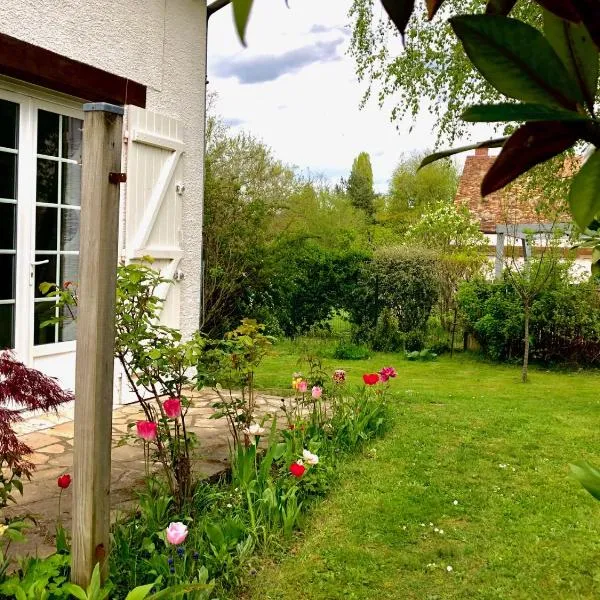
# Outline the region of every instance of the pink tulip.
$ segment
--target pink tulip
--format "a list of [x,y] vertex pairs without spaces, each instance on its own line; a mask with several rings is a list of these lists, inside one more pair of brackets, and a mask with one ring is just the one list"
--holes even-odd
[[175,419],[181,416],[181,401],[177,398],[170,398],[163,403],[163,408],[166,414],[169,418]]
[[390,378],[394,378],[398,375],[397,374],[396,370],[392,367],[385,367],[379,371],[379,373],[382,382],[387,382]]
[[312,389],[311,393],[313,398],[315,399],[319,399],[321,396],[323,391],[321,387],[319,386],[314,386]]
[[138,436],[146,441],[151,441],[156,439],[157,435],[157,423],[150,421],[138,421],[136,425],[137,432]]
[[307,390],[307,383],[304,379],[303,381],[299,382],[298,387],[299,388],[297,388],[300,393],[305,393]]
[[171,522],[166,530],[166,537],[168,542],[173,545],[177,545],[181,544],[186,540],[188,533],[188,527],[180,522]]

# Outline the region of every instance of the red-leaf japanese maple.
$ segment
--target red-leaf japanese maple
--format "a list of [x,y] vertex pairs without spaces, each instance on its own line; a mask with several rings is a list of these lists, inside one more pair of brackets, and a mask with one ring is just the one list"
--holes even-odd
[[58,406],[73,399],[73,394],[62,389],[56,380],[17,361],[9,350],[0,352],[0,467],[9,469],[10,477],[3,475],[0,481],[0,506],[5,505],[7,500],[11,500],[10,491],[12,487],[21,488],[13,482],[24,476],[29,478],[34,468],[33,464],[27,457],[33,450],[19,439],[13,429],[14,424],[23,420],[22,413],[26,411],[45,411],[56,410]]

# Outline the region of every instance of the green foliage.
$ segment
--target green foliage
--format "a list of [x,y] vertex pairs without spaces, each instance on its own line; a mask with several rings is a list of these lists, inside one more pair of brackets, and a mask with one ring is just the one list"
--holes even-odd
[[[449,98],[448,110],[440,122],[440,132],[451,138],[461,131],[457,109],[476,99],[480,103],[466,111],[462,118],[473,121],[506,122],[524,121],[503,144],[503,150],[483,179],[482,192],[484,196],[502,188],[524,173],[572,148],[581,140],[597,148],[600,144],[600,131],[595,113],[595,104],[598,87],[600,35],[597,24],[597,6],[574,0],[567,2],[540,2],[522,2],[490,3],[485,14],[469,14],[477,11],[477,1],[454,2],[452,8],[462,13],[448,21],[462,46],[462,50],[445,27],[425,24],[417,10],[408,31],[407,47],[402,57],[393,60],[385,49],[378,51],[385,42],[389,23],[375,24],[373,18],[373,0],[355,0],[351,13],[356,18],[352,50],[357,59],[359,76],[369,75],[372,82],[383,80],[385,85],[379,100],[400,89],[404,95],[403,114],[411,110],[416,117],[422,96]],[[592,157],[590,164],[575,175],[570,200],[572,214],[581,229],[585,229],[592,221],[600,207],[597,202],[597,169]],[[384,3],[390,17],[402,34],[416,5],[408,0],[394,8]],[[560,188],[565,169],[562,164],[545,179],[548,189]],[[507,96],[521,103],[480,104],[484,102],[503,100]],[[429,18],[442,3],[430,4]],[[568,163],[567,175],[576,170],[573,163]],[[422,68],[432,63],[442,67],[437,69]],[[436,158],[450,156],[450,152],[437,153]],[[505,16],[512,11],[515,18]],[[397,82],[401,72],[402,83]]]
[[435,352],[430,349],[424,349],[420,351],[407,352],[406,355],[407,360],[412,361],[428,361],[435,360],[438,356]]
[[351,319],[358,327],[358,335],[367,338],[371,335],[383,309],[388,308],[390,317],[396,320],[398,330],[402,333],[423,330],[438,296],[438,280],[436,274],[436,256],[433,252],[422,249],[397,247],[378,250],[372,260],[365,264],[361,278],[354,292]]
[[451,205],[457,192],[458,175],[455,165],[449,161],[444,161],[433,164],[428,168],[419,170],[419,165],[423,157],[419,155],[412,155],[407,157],[403,157],[393,172],[384,210],[378,216],[378,220],[387,226],[391,226],[396,231],[402,233],[412,224],[419,220],[424,213],[440,205]]
[[368,257],[363,251],[350,249],[342,250],[325,248],[311,240],[285,240],[272,248],[270,285],[266,290],[255,298],[256,304],[267,308],[277,321],[280,328],[288,336],[295,336],[309,330],[312,326],[326,321],[335,309],[345,308],[359,276],[361,266]]
[[368,348],[363,345],[355,344],[349,341],[341,340],[335,348],[333,355],[334,358],[346,360],[359,360],[367,358],[370,356],[370,352]]
[[581,484],[596,500],[600,500],[600,471],[596,468],[585,461],[581,461],[577,463],[570,465],[572,474]]
[[344,277],[351,276],[352,265],[367,248],[367,217],[363,211],[353,207],[346,193],[331,190],[319,181],[301,177],[275,159],[269,148],[247,134],[231,135],[217,117],[208,118],[203,243],[204,270],[202,331],[211,337],[219,337],[236,326],[243,317],[250,317],[266,324],[271,334],[294,335],[327,318],[331,310],[341,305],[339,300],[345,293]]
[[372,218],[375,212],[375,208],[374,203],[375,195],[373,187],[373,173],[369,154],[365,152],[361,152],[354,161],[348,181],[347,186],[347,192],[353,206],[364,211],[369,218]]
[[245,436],[244,432],[256,419],[254,372],[269,351],[273,338],[264,334],[264,326],[251,319],[243,319],[241,324],[235,329],[227,333],[222,340],[211,340],[207,341],[202,354],[198,359],[196,366],[198,374],[197,382],[198,390],[207,385],[212,386],[220,399],[212,405],[216,412],[210,418],[226,418],[233,443],[237,446]]
[[404,349],[405,337],[399,330],[398,319],[389,307],[384,307],[379,315],[374,329],[369,333],[369,342],[374,351],[394,352]]
[[434,205],[427,211],[422,214],[420,219],[407,230],[404,239],[407,245],[422,246],[429,249],[435,250],[444,255],[454,255],[471,256],[480,258],[486,249],[487,241],[485,237],[481,232],[479,223],[471,214],[466,207],[448,203],[439,205]]
[[[533,359],[546,363],[567,363],[591,366],[598,364],[598,350],[600,346],[600,305],[595,284],[588,282],[575,284],[562,277],[536,296],[531,305],[530,328],[531,354]],[[508,360],[519,357],[523,350],[523,326],[525,313],[522,301],[511,279],[495,282],[476,280],[466,283],[460,288],[458,300],[466,327],[475,337],[487,355],[496,360]]]
[[[198,373],[194,370],[203,351],[205,339],[197,332],[189,340],[183,340],[179,330],[159,324],[164,301],[160,290],[171,282],[161,276],[160,272],[152,268],[152,257],[144,257],[141,261],[119,266],[117,274],[115,336],[115,355],[124,370],[130,390],[135,396],[148,422],[155,424],[157,429],[156,439],[149,443],[133,438],[136,442],[143,443],[147,474],[151,457],[162,466],[171,494],[181,506],[193,487],[191,464],[191,454],[196,442],[194,435],[187,432],[185,420],[190,401],[184,394],[185,390],[196,387]],[[56,297],[60,314],[65,314],[62,307],[77,306],[77,290],[70,281],[61,288],[55,284],[48,287]],[[181,414],[175,419],[168,418],[162,404],[168,397],[181,403]],[[77,314],[71,313],[69,318],[75,318]],[[127,435],[121,442],[127,442]]]
[[248,308],[256,289],[261,290],[268,282],[262,268],[269,256],[269,247],[274,231],[273,222],[277,215],[285,210],[288,200],[299,188],[292,171],[274,158],[270,149],[252,136],[244,133],[233,136],[216,116],[210,114],[207,123],[207,141],[205,161],[205,185],[203,227],[203,259],[205,263],[203,285],[203,320],[200,330],[212,337],[218,337],[235,326],[243,316],[249,316]]
[[[318,361],[310,359],[307,378],[297,375],[296,379],[306,381],[307,392],[296,391],[295,395],[282,401],[287,427],[279,427],[274,419],[269,430],[256,430],[233,449],[231,477],[216,484],[199,484],[188,504],[180,508],[171,499],[166,488],[155,480],[148,480],[146,489],[140,495],[139,509],[135,515],[116,523],[112,530],[111,577],[114,587],[111,597],[120,600],[131,584],[136,583],[144,593],[153,585],[166,597],[173,597],[162,591],[165,585],[178,585],[199,577],[202,584],[212,579],[216,597],[229,597],[238,587],[245,572],[254,565],[256,550],[267,550],[283,542],[301,526],[308,508],[329,489],[335,480],[336,467],[365,443],[385,430],[388,411],[388,384],[378,384],[376,389],[363,387],[359,389],[332,382],[331,374],[323,372]],[[185,544],[175,548],[166,542],[164,530],[171,521],[183,521],[189,526],[189,532]],[[291,475],[290,466],[303,459],[305,471],[298,476]],[[322,396],[318,399],[311,394],[312,385],[322,384]],[[212,597],[208,595],[190,596],[188,600]]]

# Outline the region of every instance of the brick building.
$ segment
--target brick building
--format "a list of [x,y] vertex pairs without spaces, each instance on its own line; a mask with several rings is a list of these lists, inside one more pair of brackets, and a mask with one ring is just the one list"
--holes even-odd
[[[496,274],[500,272],[506,256],[522,255],[531,251],[524,242],[522,233],[524,229],[546,232],[552,227],[553,221],[536,210],[541,195],[516,198],[514,194],[514,188],[500,190],[483,198],[480,191],[482,180],[497,156],[490,155],[487,148],[478,148],[474,154],[467,157],[459,183],[455,201],[458,206],[466,206],[474,217],[480,224],[480,229],[489,240],[489,252],[490,260],[496,263]],[[590,271],[590,252],[586,249],[580,249],[575,260],[577,271],[584,273]],[[561,222],[566,223],[570,221],[569,215],[565,215]],[[565,240],[565,248],[569,244]]]

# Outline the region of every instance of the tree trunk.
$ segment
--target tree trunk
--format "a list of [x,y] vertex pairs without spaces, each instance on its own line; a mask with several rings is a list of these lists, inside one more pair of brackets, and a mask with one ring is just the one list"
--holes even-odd
[[528,305],[526,304],[524,314],[524,352],[523,357],[522,378],[522,382],[527,383],[528,371],[529,347],[529,326],[530,310]]
[[451,343],[450,354],[451,359],[453,356],[454,351],[455,337],[457,322],[457,314],[458,308],[459,307],[455,306],[454,311],[454,315],[452,327]]

